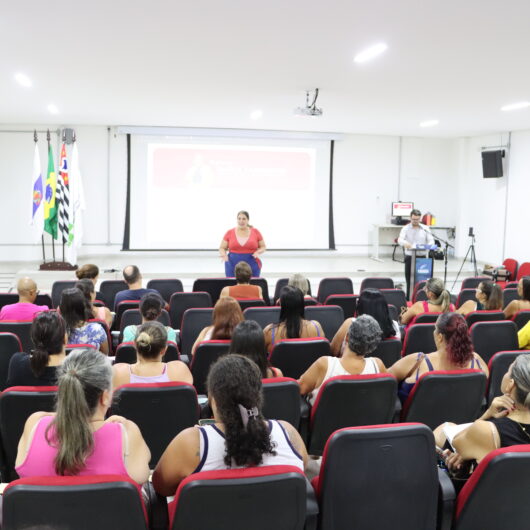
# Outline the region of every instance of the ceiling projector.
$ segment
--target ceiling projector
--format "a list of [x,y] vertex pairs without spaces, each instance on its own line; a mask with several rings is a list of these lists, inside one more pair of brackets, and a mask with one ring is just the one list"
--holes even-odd
[[[316,107],[316,101],[318,97],[319,91],[317,87],[314,91],[306,91],[306,103],[305,107],[299,107],[295,108],[294,113],[296,116],[317,117],[322,116],[323,112],[322,108]],[[312,96],[312,102],[310,100]]]

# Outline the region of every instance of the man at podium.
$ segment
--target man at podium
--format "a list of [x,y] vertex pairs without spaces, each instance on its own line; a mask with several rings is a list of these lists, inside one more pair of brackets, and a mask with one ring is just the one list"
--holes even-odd
[[[418,209],[413,209],[410,216],[411,222],[403,227],[400,232],[398,240],[398,244],[404,247],[405,257],[405,264],[406,290],[407,300],[410,296],[410,285],[412,250],[421,246],[430,246],[434,245],[434,239],[432,234],[427,226],[420,223],[421,213]],[[428,254],[428,250],[421,251],[417,250],[416,257],[424,257]]]

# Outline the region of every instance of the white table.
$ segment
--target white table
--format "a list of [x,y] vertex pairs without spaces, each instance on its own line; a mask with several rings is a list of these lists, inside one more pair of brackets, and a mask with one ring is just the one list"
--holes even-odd
[[[380,257],[380,247],[384,245],[389,246],[396,244],[395,242],[403,226],[390,224],[382,225],[374,224],[373,245],[373,253],[371,258],[377,261],[384,262]],[[434,226],[429,227],[435,238],[436,237],[435,230],[446,230],[445,239],[450,241],[455,239],[455,235],[456,227],[440,226]]]

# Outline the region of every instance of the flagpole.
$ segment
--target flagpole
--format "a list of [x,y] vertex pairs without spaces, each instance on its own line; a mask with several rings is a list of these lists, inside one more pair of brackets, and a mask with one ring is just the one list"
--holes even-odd
[[[65,260],[65,243],[64,238],[65,237],[61,236],[62,244],[62,261],[64,264]],[[64,128],[62,134],[62,139],[63,145],[65,144],[66,140],[66,131]],[[59,168],[59,171],[61,171],[61,168]],[[61,159],[62,161],[62,156]]]
[[[47,261],[46,260],[45,251],[44,236],[44,232],[42,232],[41,237],[41,242],[42,252],[43,262]],[[37,131],[35,128],[34,131],[34,141],[36,145],[38,141],[38,139]],[[42,203],[42,208],[44,208],[44,206]],[[44,200],[44,197],[42,197],[42,200]]]
[[[56,261],[55,256],[55,249],[54,240],[53,236],[51,236],[52,244],[52,250],[53,262],[55,262]],[[48,147],[50,146],[51,142],[51,138],[49,128],[47,131],[47,137]]]

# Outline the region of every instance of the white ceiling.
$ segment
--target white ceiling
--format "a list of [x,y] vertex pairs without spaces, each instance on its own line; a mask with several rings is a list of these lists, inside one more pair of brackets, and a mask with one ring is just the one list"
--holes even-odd
[[[0,11],[0,76],[0,124],[62,124],[149,125],[297,130],[423,136],[462,136],[530,128],[530,109],[501,113],[500,106],[530,98],[530,0],[376,0],[362,2],[358,0],[266,0],[192,0],[94,0],[83,2],[19,0],[4,3]],[[304,104],[306,88],[320,87],[319,105],[325,112],[320,119],[296,118],[292,108]],[[387,53],[372,62],[360,65],[353,64],[353,55],[379,40],[388,43]],[[12,78],[16,71],[27,73],[35,83],[31,89],[22,89]],[[439,126],[422,130],[420,120],[439,119]],[[264,114],[260,120],[250,120],[250,111],[260,108]],[[53,117],[46,109],[52,101],[61,112]]]

